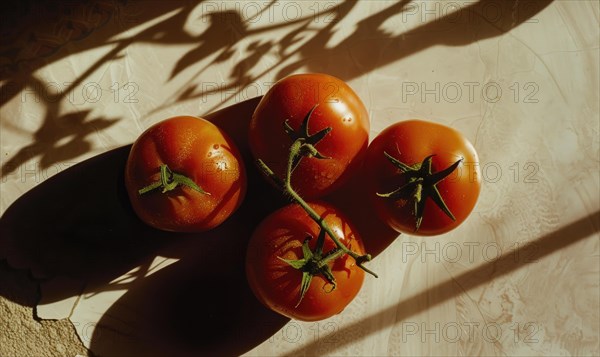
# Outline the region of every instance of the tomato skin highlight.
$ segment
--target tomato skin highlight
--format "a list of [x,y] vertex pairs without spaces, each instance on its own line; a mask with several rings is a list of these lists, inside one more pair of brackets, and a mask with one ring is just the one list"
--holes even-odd
[[283,128],[286,119],[293,129],[298,129],[309,111],[318,104],[311,116],[308,127],[309,133],[313,134],[328,127],[333,129],[315,147],[322,154],[331,158],[329,159],[303,158],[292,176],[292,187],[305,199],[314,199],[330,193],[342,185],[356,170],[366,153],[370,123],[367,110],[357,94],[342,80],[326,74],[311,73],[292,75],[284,78],[273,85],[261,100],[254,112],[249,129],[249,144],[255,159],[261,159],[281,178],[285,177],[290,147],[293,141]]
[[[380,218],[396,231],[412,235],[430,236],[445,233],[457,227],[469,216],[476,204],[481,188],[481,176],[478,156],[472,144],[457,130],[438,123],[420,120],[407,120],[393,124],[380,133],[369,146],[365,166],[369,173],[368,190],[373,205]],[[384,152],[410,166],[421,163],[427,156],[432,155],[432,173],[438,172],[450,166],[458,160],[463,159],[455,171],[436,185],[442,198],[454,216],[454,221],[440,209],[431,198],[426,200],[422,224],[415,232],[414,202],[408,199],[395,200],[378,196],[377,193],[391,192],[407,182],[401,171],[386,158]]]
[[[246,189],[246,173],[241,156],[234,142],[220,129],[212,123],[204,119],[190,116],[178,116],[160,122],[147,129],[132,146],[125,169],[125,183],[132,206],[138,217],[151,226],[160,230],[183,232],[202,232],[216,227],[228,218],[242,203]],[[140,189],[160,180],[159,166],[166,164],[172,171],[187,176],[209,194],[204,194],[182,185],[163,194],[160,188],[143,194],[138,193]]]
[[[320,227],[306,213],[300,205],[291,204],[276,211],[263,220],[252,235],[248,247],[246,261],[246,272],[249,284],[257,298],[270,309],[290,318],[306,321],[315,321],[325,319],[341,312],[355,297],[362,286],[365,274],[347,254],[332,263],[331,268],[337,284],[336,290],[329,292],[331,285],[322,275],[315,275],[300,304],[296,308],[300,295],[302,272],[279,259],[278,257],[293,260],[303,258],[302,245],[308,235],[312,236],[309,245],[314,251]],[[324,203],[309,202],[310,206],[325,219],[327,223],[338,236],[343,244],[359,254],[364,254],[364,247],[361,239],[345,216],[332,206]],[[326,252],[336,247],[332,239],[326,236],[323,250]]]

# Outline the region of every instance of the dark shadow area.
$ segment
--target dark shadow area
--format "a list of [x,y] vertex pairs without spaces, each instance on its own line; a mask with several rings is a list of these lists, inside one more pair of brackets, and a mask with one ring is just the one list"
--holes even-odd
[[[386,321],[385,316],[394,315],[396,319],[387,319],[388,323],[382,325],[378,328],[386,328],[397,322],[402,321],[453,298],[458,295],[522,268],[531,263],[585,239],[591,235],[597,234],[600,230],[600,211],[597,211],[524,245],[519,250],[527,253],[516,255],[512,252],[506,252],[495,260],[469,270],[406,299],[393,306],[339,329],[336,334],[344,335],[346,331],[351,331],[359,326],[369,326],[369,320]],[[310,354],[311,350],[317,347],[318,341],[294,350],[287,355],[291,356]],[[370,329],[365,331],[364,338],[376,333],[380,330]],[[335,346],[340,348],[343,344]]]
[[16,271],[5,261],[0,261],[0,281],[3,281],[0,285],[0,295],[23,306],[34,306],[39,299],[39,291],[38,284],[30,279],[27,271]]
[[[28,84],[27,79],[33,77],[32,73],[54,62],[58,62],[71,55],[113,43],[116,47],[94,63],[79,79],[83,80],[100,65],[107,61],[122,58],[121,50],[133,43],[142,42],[162,44],[182,44],[196,41],[182,27],[190,13],[203,0],[177,1],[142,0],[138,1],[110,0],[75,1],[69,0],[25,0],[18,2],[3,2],[0,6],[2,22],[0,26],[2,37],[0,55],[3,59],[0,68],[0,80],[10,79],[5,88],[13,88],[9,93],[14,93],[14,89],[22,89]],[[123,39],[115,39],[116,36],[171,12],[174,14],[141,32]],[[2,97],[2,104],[11,97]]]
[[241,235],[209,238],[199,237],[197,243],[186,248],[195,251],[193,258],[187,257],[163,269],[129,288],[126,294],[116,301],[95,326],[95,331],[91,338],[91,350],[98,355],[142,355],[146,356],[185,355],[227,356],[243,354],[269,338],[289,320],[263,306],[254,296],[246,282],[244,264],[246,236]]
[[[132,313],[121,308],[128,306],[135,308],[135,331],[144,337],[129,349],[112,349],[116,344],[106,337],[93,336],[94,351],[105,351],[108,347],[112,353],[125,354],[148,347],[148,353],[162,354],[180,348],[198,353],[240,354],[261,342],[280,328],[287,321],[259,304],[247,285],[244,266],[246,246],[254,227],[269,213],[286,201],[261,178],[250,158],[245,131],[253,111],[260,98],[256,98],[205,116],[225,130],[241,147],[248,173],[248,193],[240,209],[222,225],[206,233],[184,234],[159,231],[151,228],[139,220],[131,208],[124,185],[123,173],[130,145],[113,150],[85,161],[53,176],[22,196],[5,212],[0,221],[0,258],[9,258],[10,266],[30,270],[35,278],[46,280],[56,276],[69,277],[86,283],[86,295],[112,290],[127,290],[126,295],[106,314],[106,319],[126,320]],[[158,256],[180,259],[177,263],[147,277],[152,261]],[[72,286],[43,297],[46,303],[81,294],[79,286]],[[133,270],[131,282],[112,281]],[[197,335],[186,335],[191,331],[198,331]],[[99,326],[108,325],[104,320]]]
[[7,209],[0,221],[0,246],[1,258],[6,258],[13,267],[31,270],[34,277],[47,278],[59,275],[83,279],[99,279],[107,282],[134,267],[145,257],[167,242],[169,235],[147,228],[135,215],[129,205],[123,182],[123,169],[131,146],[125,146],[87,160],[55,175],[22,196]]

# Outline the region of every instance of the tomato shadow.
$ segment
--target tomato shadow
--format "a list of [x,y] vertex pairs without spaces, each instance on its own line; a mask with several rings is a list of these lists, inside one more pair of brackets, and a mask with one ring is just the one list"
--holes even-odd
[[[165,256],[179,256],[177,243],[197,240],[199,234],[184,234],[159,231],[149,227],[139,220],[131,208],[124,185],[123,171],[131,145],[126,145],[91,158],[54,175],[23,195],[9,207],[0,219],[0,259],[6,259],[14,268],[29,269],[33,277],[39,279],[48,279],[59,275],[71,278],[104,282],[122,274],[139,265],[150,255],[161,253]],[[244,127],[249,120],[254,107],[259,102],[257,98],[206,116],[211,120],[218,122],[236,143],[246,141],[237,127]],[[272,191],[258,179],[258,175],[249,172],[250,185],[261,195],[264,190],[268,195]],[[248,171],[252,171],[249,153],[242,151]],[[225,233],[217,229],[212,235]],[[68,297],[70,292],[56,298]]]
[[[240,355],[266,340],[282,327],[289,320],[267,309],[255,298],[246,281],[243,263],[245,248],[234,251],[222,251],[217,243],[203,255],[193,259],[183,259],[159,271],[137,284],[110,307],[98,322],[91,337],[90,349],[97,355]],[[232,238],[240,238],[240,242],[245,242],[242,236]]]
[[22,196],[7,209],[0,221],[0,252],[14,268],[29,269],[35,278],[44,279],[59,275],[75,278],[88,278],[98,275],[112,276],[138,263],[140,259],[165,243],[169,235],[149,229],[137,219],[130,207],[123,184],[122,172],[130,147],[128,145],[94,157],[59,173],[48,179]]
[[[239,146],[245,161],[249,187],[244,203],[231,217],[216,229],[203,233],[176,233],[159,231],[148,226],[138,219],[130,205],[124,185],[124,168],[131,145],[123,146],[87,160],[51,177],[23,195],[7,209],[0,220],[0,259],[6,259],[13,268],[28,269],[33,277],[42,282],[57,277],[66,277],[83,283],[60,288],[42,296],[46,304],[85,293],[85,297],[113,290],[127,290],[125,294],[102,318],[99,326],[108,325],[106,321],[126,321],[132,312],[123,310],[124,305],[136,309],[135,318],[124,330],[139,332],[141,338],[122,346],[105,336],[93,335],[92,351],[108,351],[117,354],[142,350],[151,345],[147,354],[177,350],[207,353],[239,354],[261,342],[280,328],[287,320],[266,309],[255,298],[247,285],[244,266],[246,246],[251,233],[263,217],[283,203],[280,195],[265,182],[255,168],[248,152],[245,131],[259,97],[205,116],[220,126]],[[154,272],[153,262],[162,258],[175,258],[178,262]],[[131,279],[115,280],[127,273]]]
[[255,297],[247,283],[245,272],[246,248],[252,232],[262,219],[285,202],[277,192],[267,184],[255,168],[247,143],[247,128],[251,114],[261,97],[257,97],[203,117],[218,124],[236,143],[244,159],[248,175],[248,189],[244,202],[238,211],[222,225],[193,239],[188,239],[161,251],[160,255],[181,258],[177,262],[129,286],[127,292],[113,304],[96,325],[92,335],[90,348],[94,353],[102,355],[241,355],[266,340],[287,323],[288,319],[264,307]]

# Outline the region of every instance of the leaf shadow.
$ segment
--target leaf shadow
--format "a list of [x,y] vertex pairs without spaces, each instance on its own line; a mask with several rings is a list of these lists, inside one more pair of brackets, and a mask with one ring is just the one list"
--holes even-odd
[[[32,147],[13,155],[2,167],[3,178],[25,162],[28,156],[42,156],[42,165],[49,166],[67,157],[79,156],[90,150],[89,140],[84,137],[91,135],[90,127],[97,125],[99,131],[116,124],[117,119],[98,118],[85,122],[74,120],[75,126],[84,125],[71,146],[63,147],[58,154],[56,140],[61,140],[61,128],[53,124],[62,120],[61,108],[70,92],[79,86],[106,62],[123,58],[125,50],[131,45],[147,43],[156,45],[197,44],[179,59],[169,75],[172,81],[195,64],[214,57],[168,98],[149,113],[154,113],[177,103],[220,94],[221,100],[207,111],[214,111],[223,103],[238,97],[248,86],[274,72],[277,80],[306,67],[309,71],[329,73],[348,81],[436,45],[461,46],[504,34],[529,20],[550,4],[552,0],[503,1],[481,0],[460,6],[456,12],[440,15],[412,29],[395,35],[382,27],[385,22],[400,15],[404,23],[409,16],[414,16],[419,5],[405,0],[390,5],[359,21],[353,32],[334,45],[330,44],[339,26],[357,6],[356,2],[348,0],[323,6],[317,12],[282,21],[270,21],[265,25],[254,25],[256,18],[277,7],[274,0],[266,4],[262,11],[249,18],[244,18],[238,9],[213,9],[204,1],[180,2],[158,2],[149,7],[138,1],[125,3],[95,0],[88,4],[65,2],[25,1],[19,5],[3,3],[3,18],[8,19],[0,30],[6,37],[6,50],[0,54],[5,59],[0,68],[0,104],[4,104],[30,88],[42,100],[46,113]],[[49,64],[63,60],[68,56],[101,46],[112,46],[111,50],[99,58],[60,93],[52,94],[36,72]],[[227,61],[232,62],[229,76],[224,84],[198,87],[196,81],[203,72]],[[190,34],[183,26],[200,6],[201,14],[197,20],[208,21],[208,27],[197,35]],[[283,30],[283,34],[279,42],[261,39],[264,34]],[[128,31],[138,24],[157,22],[130,36]],[[256,69],[266,56],[276,60],[264,69]],[[8,130],[23,130],[8,120],[2,125]],[[239,59],[233,60],[233,53],[246,53]],[[321,61],[345,57],[348,61]],[[15,16],[21,20],[13,27]]]
[[[233,65],[228,80],[220,85],[207,85],[199,89],[193,82],[203,71],[224,60],[219,56],[190,78],[187,84],[178,90],[178,96],[169,99],[155,111],[179,102],[197,99],[220,93],[222,98],[211,110],[240,95],[246,87],[274,72],[275,81],[305,68],[309,72],[324,72],[349,81],[427,49],[436,46],[462,46],[502,35],[527,22],[550,4],[554,0],[512,0],[500,2],[496,0],[482,0],[461,4],[451,4],[459,9],[454,12],[437,10],[433,20],[421,19],[422,24],[394,35],[382,25],[393,18],[405,25],[418,14],[419,4],[404,0],[392,4],[357,22],[354,31],[335,44],[329,45],[338,30],[339,24],[346,19],[358,3],[351,1],[344,1],[326,6],[311,16],[306,16],[254,28],[242,20],[240,15],[227,11],[224,16],[211,15],[211,25],[205,33],[217,33],[235,27],[239,36],[208,45],[206,40],[201,41],[201,45],[187,53],[178,64],[177,73],[208,57],[201,49],[213,46],[228,54],[232,51],[249,53]],[[277,42],[254,39],[266,32],[282,29],[287,30]],[[255,70],[256,64],[267,54],[276,60],[264,71]],[[326,18],[324,26],[319,27],[315,25],[319,18]]]
[[[75,2],[66,0],[52,1],[37,1],[26,0],[19,3],[4,2],[0,12],[2,19],[0,33],[4,34],[0,54],[0,104],[2,107],[21,93],[21,102],[33,101],[42,106],[44,113],[39,127],[33,134],[33,142],[23,147],[2,163],[0,175],[3,179],[31,159],[39,157],[41,169],[47,168],[56,163],[83,155],[92,149],[90,136],[116,124],[121,118],[106,118],[101,116],[87,120],[90,110],[64,111],[72,102],[71,94],[105,63],[123,58],[122,51],[132,44],[141,42],[164,43],[184,43],[192,39],[180,25],[194,8],[194,3],[168,2],[158,2],[153,6],[136,9],[139,5],[127,5],[132,14],[123,13],[126,6],[118,1],[107,1]],[[63,61],[69,56],[107,45],[113,46],[110,51],[97,59],[85,70],[56,93],[49,90],[57,83],[46,82],[38,71],[53,63]],[[164,14],[173,11],[173,15],[137,34],[119,39],[119,35],[142,23],[151,21]],[[2,128],[10,132],[24,134],[28,131],[21,128],[20,118],[6,118],[3,112]]]

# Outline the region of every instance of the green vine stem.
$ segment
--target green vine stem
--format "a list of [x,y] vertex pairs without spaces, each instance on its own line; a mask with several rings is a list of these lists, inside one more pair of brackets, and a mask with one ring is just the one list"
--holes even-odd
[[[326,159],[331,158],[320,153],[314,146],[319,142],[333,129],[329,127],[321,130],[313,135],[309,134],[308,125],[311,115],[318,105],[314,105],[304,118],[298,130],[294,130],[289,124],[288,119],[284,123],[284,131],[289,135],[293,142],[290,148],[285,177],[284,179],[279,178],[263,160],[257,159],[257,165],[262,172],[278,186],[280,190],[294,202],[301,206],[313,221],[317,223],[320,228],[314,252],[310,250],[308,243],[313,237],[309,235],[304,241],[302,247],[303,259],[289,260],[277,257],[292,267],[302,272],[302,278],[300,286],[300,297],[296,305],[298,307],[309,287],[314,276],[321,275],[331,284],[331,288],[325,292],[332,292],[336,287],[336,281],[331,269],[330,263],[346,254],[352,257],[359,268],[375,277],[379,277],[374,272],[365,267],[363,263],[372,259],[369,254],[359,255],[344,245],[321,216],[294,190],[291,183],[292,173],[303,158]],[[330,236],[336,247],[325,253],[323,252],[324,240],[326,235]]]
[[[302,138],[295,140],[290,149],[290,153],[288,163],[285,180],[281,180],[262,160],[258,159],[257,162],[258,167],[264,172],[266,176],[276,183],[283,192],[290,197],[292,201],[300,205],[306,211],[310,218],[314,220],[320,227],[324,231],[330,236],[340,251],[352,257],[355,261],[358,267],[377,278],[378,275],[364,266],[363,263],[371,260],[371,254],[360,255],[349,249],[343,244],[321,216],[295,191],[291,185],[291,176],[294,166],[295,158],[300,155],[302,151],[311,152],[317,151],[312,144],[306,144]],[[307,148],[303,145],[308,145],[313,146]]]

